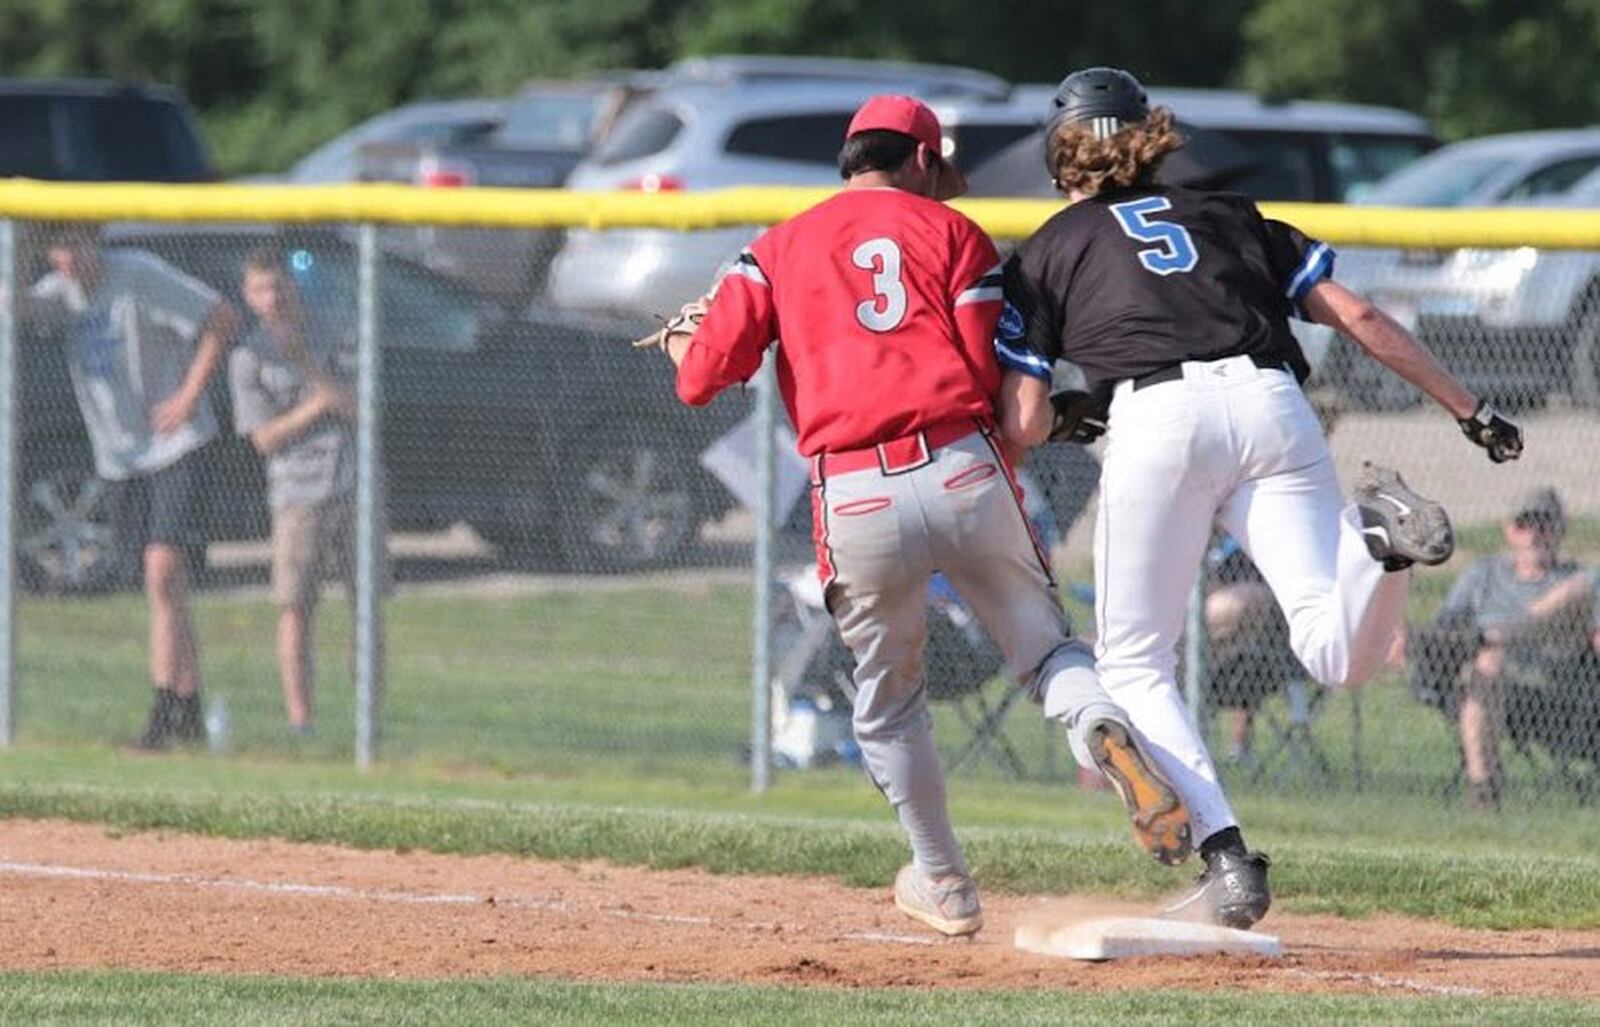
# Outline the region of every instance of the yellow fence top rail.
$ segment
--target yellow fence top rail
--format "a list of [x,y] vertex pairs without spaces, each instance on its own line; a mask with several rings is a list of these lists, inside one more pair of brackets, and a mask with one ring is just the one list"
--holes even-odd
[[[649,227],[682,230],[769,224],[792,215],[832,193],[832,189],[756,187],[660,194],[633,192],[582,193],[562,190],[426,189],[397,184],[307,186],[206,184],[188,185],[49,183],[15,179],[0,181],[0,217],[42,220],[314,223],[345,222],[536,229]],[[1291,222],[1309,234],[1337,244],[1431,248],[1528,246],[1561,249],[1600,249],[1600,210],[1502,208],[1473,210],[1422,210],[1311,204],[1262,204],[1265,214]],[[1022,238],[1030,233],[1062,206],[1050,200],[970,199],[955,204],[997,238]]]

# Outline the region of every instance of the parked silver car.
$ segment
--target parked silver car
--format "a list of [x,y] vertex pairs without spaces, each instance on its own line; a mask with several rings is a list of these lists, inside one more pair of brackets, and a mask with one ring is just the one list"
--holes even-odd
[[[852,112],[869,96],[888,91],[909,92],[930,99],[943,116],[958,101],[1003,103],[1008,88],[1003,81],[970,69],[823,60],[821,78],[804,74],[819,63],[809,58],[724,58],[696,67],[668,69],[669,83],[629,105],[591,156],[575,169],[567,184],[573,189],[667,191],[749,185],[838,185],[837,156]],[[571,231],[547,282],[551,301],[562,306],[652,313],[667,312],[708,287],[719,267],[755,236],[753,228],[686,233],[662,230]],[[961,149],[959,135],[945,140],[950,153]]]
[[360,151],[364,145],[376,143],[433,144],[455,145],[479,140],[495,131],[505,117],[505,102],[497,99],[423,100],[378,114],[328,141],[297,162],[284,177],[285,181],[300,184],[358,181]]
[[[1416,333],[1473,390],[1508,408],[1534,406],[1557,393],[1592,409],[1600,407],[1600,253],[1519,249],[1349,250],[1341,254],[1339,276]],[[1600,129],[1506,134],[1448,145],[1374,187],[1362,202],[1401,207],[1441,207],[1501,205],[1600,206]],[[1330,352],[1329,379],[1353,404],[1382,410],[1417,403],[1420,394],[1355,352],[1346,339]]]

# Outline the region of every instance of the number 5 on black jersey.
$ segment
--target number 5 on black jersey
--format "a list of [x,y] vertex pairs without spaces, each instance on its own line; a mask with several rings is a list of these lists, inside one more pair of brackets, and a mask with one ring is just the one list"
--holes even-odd
[[1155,244],[1138,250],[1139,260],[1146,270],[1160,276],[1192,271],[1198,262],[1198,254],[1191,237],[1183,226],[1170,222],[1149,220],[1151,214],[1172,209],[1171,201],[1162,196],[1149,196],[1108,205],[1124,233],[1136,241]]

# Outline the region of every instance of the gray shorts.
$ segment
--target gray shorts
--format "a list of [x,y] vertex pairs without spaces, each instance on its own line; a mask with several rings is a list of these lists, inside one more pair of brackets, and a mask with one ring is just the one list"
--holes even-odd
[[[315,504],[301,504],[275,508],[272,512],[272,582],[274,601],[281,607],[308,607],[316,603],[323,578],[336,578],[344,584],[350,597],[354,595],[355,583],[356,524],[353,497],[342,497]],[[378,548],[378,576],[380,591],[387,588],[386,545]]]

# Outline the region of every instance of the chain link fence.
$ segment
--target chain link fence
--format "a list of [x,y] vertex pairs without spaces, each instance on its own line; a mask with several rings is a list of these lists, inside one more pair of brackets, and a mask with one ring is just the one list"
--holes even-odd
[[[760,532],[763,379],[694,411],[676,402],[669,363],[628,345],[655,325],[646,302],[593,311],[554,303],[547,285],[562,233],[221,224],[109,224],[74,230],[17,222],[16,286],[5,305],[16,317],[16,736],[27,742],[186,746],[262,756],[399,761],[549,774],[750,773],[752,750],[786,773],[851,763],[849,667],[812,575],[806,472],[778,413],[771,534]],[[1428,794],[1481,806],[1561,804],[1589,798],[1600,750],[1595,563],[1600,561],[1598,260],[1592,253],[1518,249],[1432,253],[1346,249],[1339,275],[1413,328],[1471,386],[1524,423],[1529,449],[1521,463],[1492,468],[1449,421],[1326,331],[1303,336],[1318,371],[1310,384],[1346,481],[1366,458],[1392,465],[1451,509],[1461,548],[1449,565],[1416,574],[1408,634],[1384,676],[1356,694],[1326,694],[1294,662],[1277,605],[1231,540],[1217,536],[1201,570],[1182,678],[1226,778],[1241,792],[1303,789]],[[954,591],[937,579],[930,588],[927,679],[952,771],[991,780],[1071,778],[1064,744],[998,669],[1000,656]],[[1090,632],[1097,449],[1049,445],[1025,469],[1034,528],[1051,545],[1073,622]],[[192,405],[164,407],[193,377],[209,331],[226,340]],[[770,571],[770,640],[755,636],[757,581]],[[350,602],[365,574],[372,609]],[[361,561],[362,524],[380,544]],[[612,274],[631,275],[623,244]],[[434,253],[465,238],[470,251]]]

